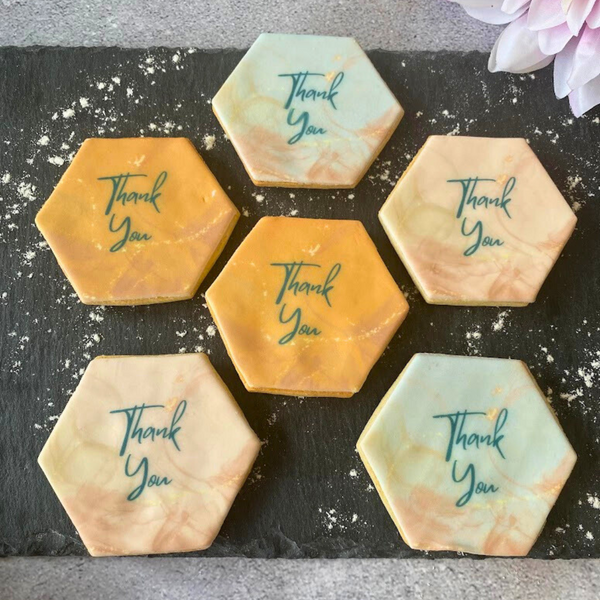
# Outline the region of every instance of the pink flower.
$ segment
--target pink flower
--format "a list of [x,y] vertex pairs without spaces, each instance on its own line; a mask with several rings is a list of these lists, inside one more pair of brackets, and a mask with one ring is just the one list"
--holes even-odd
[[449,0],[461,4],[469,15],[487,23],[508,25],[499,36],[490,55],[488,67],[491,72],[504,71],[514,73],[530,72],[545,67],[554,60],[554,88],[557,98],[563,98],[568,95],[572,111],[577,118],[600,103],[600,0]]

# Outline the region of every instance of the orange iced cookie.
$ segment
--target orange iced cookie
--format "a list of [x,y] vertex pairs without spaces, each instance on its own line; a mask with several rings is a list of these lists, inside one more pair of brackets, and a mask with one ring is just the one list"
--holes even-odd
[[189,140],[182,138],[129,138],[125,139],[89,139],[85,141],[54,191],[37,215],[36,223],[82,302],[86,304],[131,305],[157,303],[191,298],[221,252],[239,217],[238,212]]
[[237,250],[206,294],[208,305],[239,375],[249,391],[290,395],[348,397],[359,391],[365,379],[407,314],[408,304],[381,259],[375,246],[360,222],[354,221],[273,217],[262,218]]

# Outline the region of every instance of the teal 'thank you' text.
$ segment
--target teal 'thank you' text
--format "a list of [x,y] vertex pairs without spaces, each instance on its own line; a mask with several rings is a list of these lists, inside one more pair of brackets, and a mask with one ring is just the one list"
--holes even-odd
[[287,303],[282,301],[288,296],[304,296],[316,295],[322,297],[328,306],[332,307],[330,295],[334,288],[333,283],[341,271],[341,264],[337,263],[332,267],[323,281],[319,283],[306,279],[305,270],[310,269],[320,269],[321,265],[313,263],[307,263],[301,262],[277,263],[271,263],[271,266],[283,269],[283,280],[275,304],[281,306],[279,313],[279,322],[283,324],[289,324],[291,330],[279,339],[279,344],[283,345],[288,343],[294,339],[296,335],[318,336],[322,333],[318,328],[303,322],[302,309],[299,307],[288,310]]
[[[506,423],[508,416],[508,409],[504,408],[496,415],[493,432],[483,434],[472,429],[473,422],[483,423],[482,416],[489,425],[490,421],[486,412],[464,410],[453,413],[434,415],[433,419],[447,419],[450,426],[450,434],[445,457],[446,462],[450,462],[456,449],[461,449],[465,451],[477,451],[487,448],[491,448],[497,452],[502,459],[506,458],[503,450],[502,443],[505,436],[501,433]],[[457,507],[465,506],[471,499],[474,494],[486,494],[498,492],[499,487],[490,483],[478,481],[474,463],[470,462],[461,473],[458,459],[454,459],[451,473],[452,481],[456,483],[465,483],[467,489],[460,497],[456,503]]]
[[[305,136],[326,134],[327,130],[322,127],[312,124],[309,111],[305,109],[296,117],[294,103],[306,103],[323,101],[329,104],[333,109],[337,110],[335,99],[339,93],[338,89],[344,78],[344,73],[340,71],[334,77],[321,73],[302,71],[302,72],[278,74],[279,77],[289,78],[291,82],[291,89],[284,107],[287,112],[287,124],[293,127],[297,127],[296,133],[288,139],[288,144],[292,145],[298,142]],[[328,87],[316,87],[318,82],[322,83],[324,79],[330,82]]]
[[516,178],[512,177],[507,180],[504,186],[501,197],[490,197],[483,195],[476,195],[477,185],[481,182],[496,182],[495,179],[475,177],[460,179],[448,179],[447,183],[460,183],[462,190],[461,198],[456,215],[457,220],[462,218],[461,227],[461,234],[471,240],[472,244],[463,252],[464,256],[472,256],[481,247],[503,246],[505,241],[485,234],[482,220],[477,220],[471,228],[467,224],[468,216],[463,216],[466,211],[470,209],[474,212],[495,208],[501,210],[504,216],[510,219],[509,205],[512,200],[511,196],[516,184]]
[[131,206],[135,207],[139,204],[148,204],[159,214],[158,200],[161,195],[160,191],[167,178],[167,172],[163,171],[157,177],[150,191],[142,192],[130,188],[129,184],[131,179],[138,178],[146,178],[147,174],[135,174],[125,173],[97,178],[101,181],[110,181],[112,185],[111,194],[105,209],[105,216],[109,217],[109,232],[118,234],[118,239],[110,248],[110,252],[116,252],[122,249],[129,242],[138,242],[150,240],[152,237],[149,233],[135,230],[132,225],[132,218],[128,215],[118,219],[114,210],[119,206],[123,209],[127,209]]
[[133,463],[132,453],[127,453],[131,443],[139,445],[151,443],[161,439],[171,442],[177,451],[181,450],[178,439],[178,435],[181,429],[180,422],[186,410],[187,400],[181,400],[173,412],[170,425],[158,428],[142,422],[143,417],[147,418],[147,413],[156,409],[162,409],[166,407],[160,404],[150,405],[143,404],[110,411],[110,414],[123,414],[126,419],[126,426],[119,453],[121,457],[127,455],[124,468],[125,475],[130,478],[138,476],[138,485],[127,495],[127,500],[132,501],[138,498],[146,488],[171,484],[173,480],[163,475],[157,475],[150,472],[149,459],[145,456],[140,459],[136,467]]

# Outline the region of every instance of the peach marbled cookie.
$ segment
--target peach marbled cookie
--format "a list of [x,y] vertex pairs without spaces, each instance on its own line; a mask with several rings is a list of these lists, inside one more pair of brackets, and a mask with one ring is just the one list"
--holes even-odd
[[453,136],[431,136],[400,179],[379,213],[380,220],[391,241],[426,301],[433,304],[468,305],[522,306],[534,302],[539,290],[574,229],[576,217],[534,153],[523,138],[484,138]]
[[305,35],[261,34],[213,99],[214,112],[233,144],[251,179],[256,185],[319,188],[352,188],[359,182],[400,122],[404,111],[357,42],[351,38]]
[[358,441],[357,449],[386,507],[405,542],[415,550],[448,550],[495,556],[525,556],[534,544],[576,461],[576,456],[553,412],[525,364],[518,360],[426,354],[416,354],[380,403]]
[[260,448],[260,441],[249,426],[241,410],[204,354],[181,354],[161,356],[129,356],[99,357],[91,362],[39,456],[39,463],[92,556],[168,553],[201,550],[211,545],[252,466]]
[[223,248],[239,217],[238,212],[189,140],[182,138],[127,138],[123,139],[88,139],[83,144],[52,194],[37,215],[36,222],[82,302],[86,304],[132,305],[191,299]]
[[273,217],[264,217],[252,230],[206,293],[206,300],[237,371],[249,391],[288,395],[348,397],[359,391],[370,370],[382,353],[407,314],[407,302],[382,261],[375,246],[360,222],[354,221]]

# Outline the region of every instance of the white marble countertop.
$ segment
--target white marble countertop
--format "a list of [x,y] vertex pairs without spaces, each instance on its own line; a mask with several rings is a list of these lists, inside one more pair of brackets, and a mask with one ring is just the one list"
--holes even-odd
[[[153,558],[92,559],[88,558],[22,558],[0,560],[0,596],[1,600],[94,598],[111,599],[188,598],[242,599],[267,598],[363,599],[400,597],[413,598],[476,599],[541,598],[548,600],[567,598],[595,599],[600,597],[600,565],[597,561],[469,560],[276,560]],[[262,31],[354,36],[365,49],[412,50],[490,50],[501,28],[476,22],[447,0],[412,1],[408,0],[335,0],[297,0],[293,3],[268,0],[232,0],[216,2],[205,0],[131,0],[124,2],[117,0],[0,0],[0,45],[127,46],[193,46],[203,48],[248,47]]]

